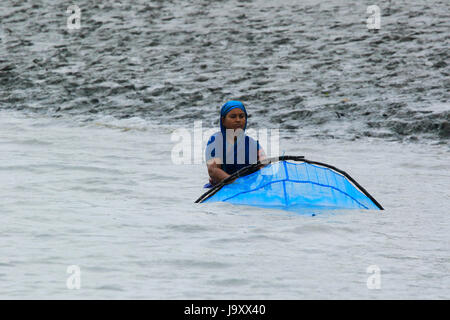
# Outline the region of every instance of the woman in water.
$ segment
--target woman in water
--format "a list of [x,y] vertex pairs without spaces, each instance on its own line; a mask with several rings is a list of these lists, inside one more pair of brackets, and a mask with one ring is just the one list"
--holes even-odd
[[229,101],[222,106],[220,114],[220,127],[221,131],[212,135],[207,144],[206,151],[206,161],[211,185],[216,184],[242,168],[254,163],[264,160],[265,156],[263,149],[260,147],[259,142],[244,134],[247,124],[247,113],[243,104],[239,101]]

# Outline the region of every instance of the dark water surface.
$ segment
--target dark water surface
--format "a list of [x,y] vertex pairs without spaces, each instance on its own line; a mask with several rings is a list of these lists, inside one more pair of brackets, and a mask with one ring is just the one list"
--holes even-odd
[[227,100],[240,99],[248,106],[253,125],[301,131],[303,135],[351,139],[367,136],[393,140],[428,140],[447,143],[450,134],[449,77],[450,5],[449,1],[380,1],[381,27],[378,32],[368,30],[366,10],[371,1],[184,1],[96,1],[78,0],[74,2],[81,10],[81,29],[68,30],[68,2],[43,0],[23,1],[3,0],[0,5],[0,109],[32,110],[54,116],[81,115],[88,121],[100,114],[123,118],[137,116],[160,123],[188,125],[194,120],[203,120],[207,126],[216,126],[218,109]]

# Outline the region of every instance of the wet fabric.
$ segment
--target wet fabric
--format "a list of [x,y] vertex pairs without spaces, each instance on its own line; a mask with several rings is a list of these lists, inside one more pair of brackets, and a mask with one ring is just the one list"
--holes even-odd
[[205,155],[205,160],[208,161],[214,158],[219,158],[222,162],[221,169],[230,174],[231,174],[249,165],[257,162],[257,155],[260,148],[259,142],[244,134],[237,136],[236,143],[225,142],[222,132],[218,132],[211,136],[207,144]]

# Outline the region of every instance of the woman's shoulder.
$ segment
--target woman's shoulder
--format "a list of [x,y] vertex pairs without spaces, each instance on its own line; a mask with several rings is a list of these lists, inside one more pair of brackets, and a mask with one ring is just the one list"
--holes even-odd
[[246,136],[246,140],[247,138],[249,142],[253,143],[257,143],[259,141],[251,136],[247,135]]
[[219,136],[220,133],[221,135],[221,132],[217,132],[212,135],[211,136],[208,140],[207,145],[208,145],[215,141]]

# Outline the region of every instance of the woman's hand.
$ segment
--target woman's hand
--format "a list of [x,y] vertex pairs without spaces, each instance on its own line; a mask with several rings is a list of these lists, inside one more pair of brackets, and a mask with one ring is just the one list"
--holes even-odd
[[210,177],[210,183],[213,185],[218,183],[224,179],[231,176],[221,169],[220,159],[216,158],[210,159],[207,163],[208,172]]

